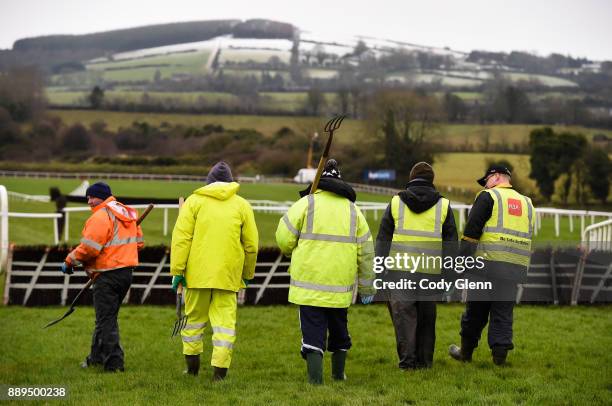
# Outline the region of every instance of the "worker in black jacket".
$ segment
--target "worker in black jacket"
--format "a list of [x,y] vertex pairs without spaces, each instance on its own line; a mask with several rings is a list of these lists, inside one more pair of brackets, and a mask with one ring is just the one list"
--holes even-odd
[[[414,249],[426,251],[443,249],[436,255],[454,255],[458,238],[453,212],[449,201],[440,195],[433,185],[434,172],[431,166],[424,162],[419,162],[412,168],[407,189],[394,196],[382,219],[376,241],[376,257],[394,257],[397,253],[401,254],[411,252],[416,256]],[[386,297],[395,332],[399,359],[399,368],[406,370],[418,368],[427,368],[432,366],[435,342],[436,302],[439,298],[439,292],[435,295],[405,290],[407,291],[389,293]],[[394,272],[386,272],[386,278],[409,278],[418,282],[418,278],[439,279],[442,273],[440,268],[434,271],[421,269],[409,272]],[[407,269],[397,269],[403,271]]]

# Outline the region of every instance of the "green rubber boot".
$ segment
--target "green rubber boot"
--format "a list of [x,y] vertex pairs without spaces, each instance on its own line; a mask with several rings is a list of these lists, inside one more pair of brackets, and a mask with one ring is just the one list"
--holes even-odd
[[307,366],[307,370],[310,383],[314,385],[319,385],[323,383],[323,358],[322,354],[313,352],[306,355]]
[[345,374],[345,367],[347,352],[345,351],[338,351],[333,353],[332,358],[332,378],[335,380],[346,380],[347,378]]

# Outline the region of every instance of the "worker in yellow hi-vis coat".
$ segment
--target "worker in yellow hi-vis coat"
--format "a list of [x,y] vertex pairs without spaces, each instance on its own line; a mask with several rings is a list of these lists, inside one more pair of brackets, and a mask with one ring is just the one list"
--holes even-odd
[[330,159],[326,164],[319,183],[319,189],[309,195],[311,185],[301,193],[303,197],[295,203],[281,219],[276,230],[276,241],[283,254],[291,257],[290,274],[289,302],[299,305],[299,317],[302,334],[301,353],[306,362],[309,383],[323,384],[323,355],[326,350],[332,353],[332,376],[334,380],[346,380],[345,367],[347,353],[352,344],[348,329],[348,308],[351,304],[356,283],[362,303],[367,304],[372,302],[375,292],[373,285],[374,277],[372,263],[374,251],[372,238],[366,219],[355,204],[356,194],[350,185],[343,181],[335,160]]
[[206,186],[198,189],[186,200],[180,211],[172,236],[171,259],[171,273],[173,277],[173,290],[182,285],[185,289],[185,311],[188,322],[181,332],[188,374],[198,375],[200,364],[200,355],[203,351],[203,330],[209,322],[213,332],[212,340],[213,348],[211,364],[214,369],[213,380],[224,380],[231,362],[232,351],[236,336],[237,291],[254,276],[258,247],[258,233],[252,208],[246,200],[236,194],[239,188],[239,184],[233,181],[229,165],[220,161],[209,172]]

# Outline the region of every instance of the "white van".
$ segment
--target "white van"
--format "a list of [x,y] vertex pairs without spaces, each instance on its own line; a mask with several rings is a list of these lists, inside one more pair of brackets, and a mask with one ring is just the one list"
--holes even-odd
[[303,168],[298,171],[297,175],[293,178],[294,182],[299,183],[310,183],[315,180],[314,179],[316,175],[317,169],[315,168]]

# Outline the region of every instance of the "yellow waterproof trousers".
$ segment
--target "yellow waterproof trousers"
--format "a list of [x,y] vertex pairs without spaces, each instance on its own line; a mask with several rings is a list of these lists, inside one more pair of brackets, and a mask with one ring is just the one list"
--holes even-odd
[[187,324],[181,332],[183,344],[183,354],[188,355],[200,355],[203,351],[203,331],[209,320],[213,331],[212,340],[213,348],[211,366],[222,368],[229,368],[231,361],[232,350],[235,339],[235,330],[237,307],[237,297],[235,292],[216,289],[207,289],[187,288],[185,295],[185,312],[187,316]]

